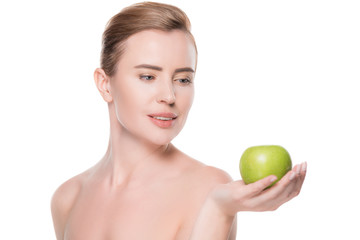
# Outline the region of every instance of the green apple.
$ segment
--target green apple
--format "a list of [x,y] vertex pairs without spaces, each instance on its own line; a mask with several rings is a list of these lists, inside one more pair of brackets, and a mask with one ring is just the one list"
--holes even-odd
[[290,156],[286,149],[280,146],[276,145],[264,145],[262,146],[254,146],[249,148],[245,150],[241,157],[239,166],[240,170],[240,173],[245,184],[249,184],[271,175],[275,175],[278,179],[269,186],[270,187],[273,185],[283,177],[288,171],[292,169],[292,164]]

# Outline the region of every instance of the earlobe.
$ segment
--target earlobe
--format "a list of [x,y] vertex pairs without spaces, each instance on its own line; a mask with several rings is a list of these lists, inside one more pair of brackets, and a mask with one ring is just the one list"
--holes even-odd
[[95,84],[103,98],[106,102],[111,102],[112,100],[112,98],[109,87],[110,87],[110,79],[106,74],[103,69],[99,68],[96,68],[94,74],[94,78]]

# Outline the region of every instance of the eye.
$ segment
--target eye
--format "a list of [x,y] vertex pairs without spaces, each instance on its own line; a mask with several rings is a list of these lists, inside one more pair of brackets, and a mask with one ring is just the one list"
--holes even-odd
[[154,76],[148,75],[140,75],[140,79],[142,79],[148,81],[155,79],[154,78]]
[[193,82],[188,78],[183,78],[185,79],[180,79],[178,80],[181,84],[186,85],[190,84],[191,83]]

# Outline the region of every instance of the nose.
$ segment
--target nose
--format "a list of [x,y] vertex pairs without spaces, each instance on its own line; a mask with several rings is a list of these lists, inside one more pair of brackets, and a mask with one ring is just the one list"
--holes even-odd
[[175,95],[174,86],[170,83],[161,83],[161,85],[159,88],[159,90],[157,98],[157,102],[159,103],[174,104],[176,99]]

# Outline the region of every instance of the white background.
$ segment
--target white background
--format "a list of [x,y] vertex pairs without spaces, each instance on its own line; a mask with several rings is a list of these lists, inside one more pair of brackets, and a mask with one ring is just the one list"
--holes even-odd
[[[185,11],[190,18],[199,53],[198,69],[195,81],[195,100],[185,127],[173,143],[185,153],[205,163],[226,170],[235,180],[240,179],[238,165],[241,154],[249,146],[265,144],[280,144],[290,152],[294,164],[308,161],[308,174],[301,194],[274,212],[258,213],[238,213],[238,239],[359,239],[358,221],[359,208],[360,126],[360,88],[357,83],[360,79],[360,6],[358,1],[305,0],[299,1],[192,1],[169,1],[162,2],[172,3]],[[50,210],[51,195],[61,183],[96,163],[105,153],[109,135],[109,125],[107,105],[100,96],[93,81],[93,71],[99,64],[101,36],[108,19],[133,1],[23,1],[0,2],[0,108],[0,239],[55,239]]]

